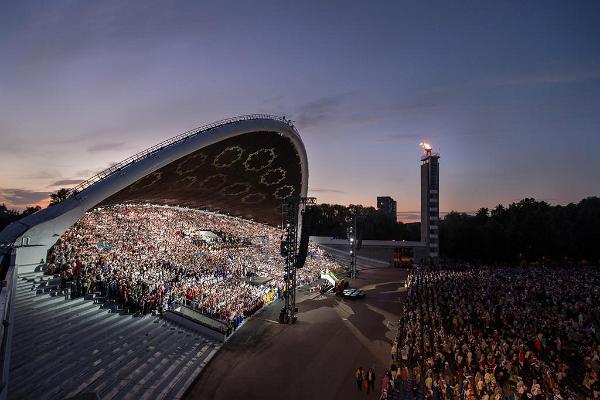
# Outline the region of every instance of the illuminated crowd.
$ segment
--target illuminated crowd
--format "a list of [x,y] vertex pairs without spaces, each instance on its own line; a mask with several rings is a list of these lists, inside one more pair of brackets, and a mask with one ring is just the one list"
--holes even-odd
[[477,268],[458,271],[418,271],[410,274],[407,280],[407,294],[397,337],[392,346],[392,367],[384,379],[382,399],[401,398],[488,400],[511,399],[551,399],[600,398],[598,375],[600,364],[600,270],[590,268],[569,269],[565,268]]
[[[93,210],[65,232],[50,251],[48,273],[60,274],[63,287],[70,288],[72,298],[95,292],[135,313],[162,312],[185,302],[206,315],[225,321],[234,321],[236,325],[243,319],[282,294],[284,287],[284,261],[280,254],[281,230],[249,220],[191,209],[145,205],[121,205]],[[336,265],[322,250],[311,244],[305,266],[297,271],[298,285],[307,285],[317,280],[321,269],[332,268]]]

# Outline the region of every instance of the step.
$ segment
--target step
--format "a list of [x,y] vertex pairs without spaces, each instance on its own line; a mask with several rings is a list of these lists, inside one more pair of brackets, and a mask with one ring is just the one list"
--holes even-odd
[[[101,357],[104,360],[112,360],[91,367],[96,369],[102,367],[106,368],[113,373],[113,367],[125,362],[135,356],[141,354],[144,347],[149,340],[153,340],[158,336],[162,334],[164,330],[158,323],[154,323],[150,320],[146,320],[132,317],[125,317],[135,321],[136,327],[125,335],[115,334],[111,339],[115,346],[107,348],[99,353],[95,354],[95,358]],[[86,358],[81,360],[86,363]],[[81,373],[84,377],[86,372]]]
[[167,386],[168,391],[164,390],[156,396],[157,399],[182,399],[187,390],[205,367],[219,350],[222,346],[219,344],[213,344],[210,350],[200,357],[197,361],[192,364],[193,369],[189,374],[184,375],[178,380]]
[[[39,341],[34,337],[29,341],[17,343],[14,349],[14,355],[16,358],[12,365],[11,371],[13,371],[22,377],[27,376],[30,368],[34,368],[40,370],[45,368],[44,362],[48,359],[51,359],[59,354],[59,350],[69,344],[68,340],[72,338],[72,335],[68,335],[65,331],[61,330],[59,326],[48,330],[50,338],[49,342]],[[54,359],[51,364],[56,364],[59,359]],[[52,351],[40,351],[40,349],[52,349]],[[48,334],[44,335],[47,339]]]
[[[114,367],[109,363],[108,368],[114,368],[119,365],[122,365],[119,369],[114,371],[113,376],[114,384],[104,387],[97,392],[102,399],[111,399],[125,386],[129,383],[129,379],[124,379],[123,376],[127,376],[130,371],[134,370],[132,367],[136,365],[138,366],[143,364],[146,358],[142,352],[134,352],[135,357],[131,358],[127,358],[120,361]],[[143,344],[141,347],[146,349],[152,345],[162,343],[162,341],[169,337],[174,332],[168,326],[164,326],[160,326],[162,332],[151,341]]]
[[64,298],[53,296],[49,296],[46,294],[41,295],[35,295],[29,299],[23,300],[19,303],[17,303],[16,309],[21,311],[15,315],[16,317],[20,317],[28,315],[33,314],[39,313],[40,310],[44,311],[54,309],[59,310],[62,305],[67,306],[70,304],[69,301],[65,301]]
[[101,310],[93,304],[88,304],[88,302],[84,302],[85,308],[73,310],[71,313],[66,313],[61,320],[49,320],[43,325],[52,329],[46,329],[42,332],[37,332],[35,336],[35,340],[38,344],[43,345],[47,343],[50,345],[57,340],[54,332],[60,331],[61,335],[60,340],[65,341],[73,336],[86,336],[88,331],[95,329],[95,324],[101,323],[112,315],[106,310]]
[[16,304],[15,308],[17,311],[17,316],[20,310],[25,311],[32,308],[39,309],[39,308],[49,304],[55,304],[57,305],[65,299],[49,296],[44,295],[37,295],[29,299],[25,302],[21,302],[21,304]]
[[34,290],[27,290],[25,291],[18,291],[15,295],[15,299],[17,300],[17,304],[21,299],[26,299],[32,297],[33,297],[36,295],[36,291]]
[[163,398],[171,389],[171,385],[180,380],[189,373],[191,368],[194,364],[199,362],[199,358],[207,353],[211,347],[211,343],[199,343],[188,352],[183,354],[178,358],[177,362],[173,362],[169,369],[159,376],[157,380],[138,397],[141,398]]
[[[47,393],[49,394],[48,398],[55,398],[60,399],[73,396],[83,390],[89,391],[88,386],[98,380],[104,377],[107,372],[107,360],[110,360],[111,355],[119,351],[120,346],[117,335],[114,335],[101,343],[93,342],[82,347],[89,347],[88,355],[80,357],[74,367],[80,367],[70,372],[73,368],[61,372],[67,374],[71,379],[62,385],[58,385]],[[117,317],[115,314],[115,318],[122,318],[129,324],[136,328],[131,332],[139,332],[140,330],[135,324],[140,322],[128,317]],[[147,322],[141,324],[141,330],[147,329],[149,325]],[[119,332],[125,332],[130,329],[127,329]]]
[[[91,358],[89,350],[81,347],[76,348],[83,356],[79,358],[72,358],[73,362],[65,364],[65,367],[56,368],[59,365],[64,365],[59,362],[53,362],[51,366],[55,368],[46,368],[42,370],[37,370],[34,382],[40,387],[34,391],[30,394],[36,398],[47,397],[52,396],[60,391],[69,391],[69,385],[73,385],[78,382],[73,378],[79,370],[83,368],[87,365],[93,364],[93,360],[97,361],[95,356]],[[61,356],[60,361],[64,360],[68,362],[69,358],[65,358]],[[60,375],[67,377],[67,379],[59,379]],[[52,388],[49,392],[47,388]],[[57,384],[59,382],[62,384]]]
[[31,326],[36,327],[43,325],[47,325],[47,322],[52,323],[50,322],[60,323],[66,319],[71,318],[74,313],[82,312],[93,306],[93,304],[81,301],[74,302],[68,302],[53,304],[51,303],[37,309],[32,307],[27,313],[23,312],[19,315],[15,315],[15,325],[16,329],[20,329],[21,327],[30,328]]
[[[77,382],[84,381],[80,385],[65,396],[68,398],[76,395],[82,391],[89,391],[88,387],[97,381],[102,376],[103,376],[106,369],[106,365],[99,370],[97,367],[89,367],[83,370],[77,377]],[[141,319],[123,316],[119,316],[123,319],[127,321],[127,329],[119,331],[120,334],[127,332],[127,335],[133,337],[139,332],[148,328],[148,324]],[[103,358],[112,356],[120,351],[124,342],[119,342],[118,337],[112,336],[104,350],[97,353],[93,353],[94,356]],[[109,347],[113,343],[117,345],[114,347]]]
[[[21,348],[24,351],[29,350],[30,347],[40,347],[51,346],[55,343],[59,343],[63,340],[73,335],[62,329],[60,325],[66,325],[70,327],[74,324],[85,327],[93,324],[96,320],[100,320],[107,317],[108,313],[104,311],[99,312],[92,307],[87,316],[85,313],[81,318],[76,315],[72,315],[67,318],[38,326],[30,325],[29,328],[34,333],[27,335],[20,335],[15,342],[17,354]],[[22,332],[27,327],[20,327]],[[47,354],[42,351],[38,353]]]
[[[127,343],[122,343],[119,348],[112,351],[113,355],[119,351],[124,352],[106,366],[111,370],[111,374],[104,377],[102,381],[94,381],[87,390],[99,393],[103,391],[109,390],[112,385],[121,377],[117,374],[121,371],[127,371],[127,366],[133,365],[133,361],[137,359],[136,351],[141,347],[135,345],[131,346]],[[120,364],[122,366],[115,372],[113,368],[117,368]]]
[[57,309],[46,309],[25,318],[22,316],[16,316],[15,326],[15,330],[19,331],[23,328],[27,328],[29,333],[25,333],[15,336],[17,340],[38,335],[40,334],[39,330],[34,328],[44,326],[49,327],[53,327],[56,325],[60,325],[67,321],[80,316],[84,316],[98,309],[97,305],[89,302],[82,301],[71,304],[67,304]]
[[23,280],[17,280],[16,284],[16,288],[19,289],[27,289],[36,286],[36,284],[34,283]]
[[[32,347],[52,347],[53,351],[44,353],[35,358],[35,362],[39,364],[44,362],[46,358],[50,358],[55,354],[61,354],[61,358],[68,357],[74,353],[68,351],[73,345],[81,346],[86,343],[92,341],[98,336],[113,325],[116,320],[111,317],[117,317],[106,313],[100,313],[98,317],[93,320],[87,320],[89,326],[83,325],[86,328],[80,332],[74,331],[60,331],[58,337],[50,337],[43,341],[36,342],[34,346],[24,347],[22,351],[26,353]],[[58,359],[53,361],[58,363]],[[91,331],[90,335],[87,331]]]
[[178,363],[178,359],[183,355],[181,351],[181,346],[178,342],[178,338],[169,338],[167,345],[160,348],[156,348],[152,351],[152,355],[141,365],[125,378],[129,383],[121,388],[117,394],[112,398],[116,400],[123,399],[138,399],[137,393],[141,390],[149,386],[148,381],[150,381],[156,376],[160,377],[166,373]]

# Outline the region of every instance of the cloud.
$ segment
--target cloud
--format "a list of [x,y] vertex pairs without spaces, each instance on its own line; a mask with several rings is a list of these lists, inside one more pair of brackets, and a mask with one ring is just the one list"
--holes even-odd
[[88,176],[92,176],[96,174],[102,170],[98,169],[96,170],[88,169],[82,169],[84,170],[80,170],[76,171],[74,175],[77,176],[87,177]]
[[35,191],[24,189],[20,189],[0,188],[0,203],[5,203],[9,207],[15,207],[19,208],[30,205],[33,205],[47,200],[51,193],[52,192],[45,192]]
[[38,171],[21,177],[24,179],[56,179],[57,173],[55,173],[48,171]]
[[407,211],[405,212],[398,212],[397,215],[398,220],[404,222],[419,222],[420,220],[420,212],[418,211]]
[[120,150],[125,144],[125,142],[104,142],[106,143],[101,143],[89,146],[87,149],[88,152],[100,152],[109,151]]
[[82,179],[66,179],[62,180],[59,180],[52,183],[48,185],[48,187],[61,186],[67,186],[76,185],[82,182]]
[[300,105],[295,113],[293,113],[293,118],[299,127],[304,128],[318,125],[326,121],[336,120],[340,117],[342,105],[354,94],[352,93],[343,93],[338,95],[324,96]]
[[8,138],[8,140],[4,141],[0,147],[0,154],[8,154],[6,155],[25,153],[29,150],[26,145],[13,139]]
[[[420,211],[399,211],[401,212],[397,212],[397,216],[398,220],[407,223],[416,222],[420,222],[421,218],[421,216]],[[439,216],[440,214],[440,219],[443,219],[449,213],[440,211]],[[476,213],[472,212],[468,212],[466,213],[474,215]]]
[[337,193],[341,194],[345,193],[344,191],[335,189],[321,188],[309,188],[309,190],[307,191],[314,193]]
[[600,78],[600,69],[591,69],[593,70],[581,71],[553,72],[545,72],[538,74],[495,79],[480,82],[481,87],[482,86],[522,85],[533,84],[554,84],[567,83],[591,80]]

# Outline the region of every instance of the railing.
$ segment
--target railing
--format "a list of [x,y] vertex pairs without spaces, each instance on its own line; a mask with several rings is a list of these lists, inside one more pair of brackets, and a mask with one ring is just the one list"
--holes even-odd
[[296,132],[295,128],[291,120],[282,117],[266,114],[250,114],[241,116],[225,119],[206,125],[194,129],[183,133],[161,142],[118,163],[113,165],[81,183],[71,189],[69,195],[72,196],[84,190],[90,186],[102,180],[116,172],[164,148],[187,139],[192,136],[230,123],[258,119],[268,119],[280,121],[286,123]]
[[189,312],[183,311],[181,313],[196,320],[200,322],[204,325],[210,328],[218,331],[222,333],[226,332],[226,324],[222,321],[204,314],[202,309],[195,306],[193,302],[185,298],[179,299],[179,305],[186,308],[193,313],[191,316]]
[[1,283],[2,285],[0,296],[0,316],[2,324],[0,328],[0,399],[4,400],[7,396],[8,373],[9,371],[12,340],[14,313],[16,286],[16,269],[12,260],[12,256],[9,252],[8,254],[0,255],[0,267],[6,269],[6,273]]

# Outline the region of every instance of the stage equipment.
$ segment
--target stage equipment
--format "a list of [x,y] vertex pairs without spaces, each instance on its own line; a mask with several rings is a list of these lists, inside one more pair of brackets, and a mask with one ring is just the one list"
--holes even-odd
[[[284,280],[285,284],[284,297],[285,303],[279,315],[279,322],[287,324],[296,322],[296,314],[298,310],[296,307],[296,269],[303,266],[306,258],[308,246],[310,211],[310,206],[316,205],[316,198],[312,197],[293,197],[288,199],[286,206],[287,210],[284,225],[285,234],[282,238],[281,250],[281,254],[285,261]],[[299,230],[301,231],[299,239]]]

